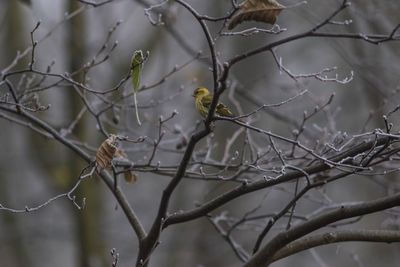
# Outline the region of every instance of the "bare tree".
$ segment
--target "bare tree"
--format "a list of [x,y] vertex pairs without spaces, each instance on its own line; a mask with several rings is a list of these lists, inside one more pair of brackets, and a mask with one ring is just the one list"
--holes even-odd
[[[181,0],[154,2],[139,0],[129,2],[116,0],[98,1],[79,0],[72,4],[69,12],[53,27],[44,29],[40,21],[30,29],[30,45],[1,67],[0,96],[0,118],[29,130],[28,134],[39,136],[73,152],[68,155],[68,186],[55,188],[64,191],[38,204],[29,204],[20,209],[1,202],[0,210],[10,216],[46,210],[65,198],[78,213],[81,266],[106,264],[99,251],[106,237],[99,238],[102,201],[116,200],[137,239],[135,244],[130,233],[122,236],[130,242],[125,251],[111,250],[110,266],[118,266],[122,254],[133,266],[149,266],[159,250],[166,251],[171,266],[199,264],[212,253],[214,259],[205,266],[266,266],[302,251],[311,251],[314,259],[324,264],[315,249],[323,245],[352,241],[390,243],[400,241],[397,225],[400,201],[396,180],[399,167],[398,90],[398,56],[400,23],[397,16],[400,6],[393,2],[387,7],[368,1],[340,1],[279,4],[275,1],[260,0],[203,2]],[[84,26],[72,24],[65,55],[49,62],[44,47],[49,39],[68,23],[86,14],[93,19]],[[213,95],[208,114],[204,120],[197,114],[191,94],[196,86],[208,86]],[[123,3],[145,14],[138,23],[115,20],[109,30],[107,15],[118,9]],[[196,233],[200,251],[189,253],[199,262],[181,261],[184,255],[172,251],[186,246],[186,239]],[[232,118],[215,115],[217,105],[222,100],[236,113]],[[113,197],[109,199],[92,189],[100,177]],[[364,72],[361,64],[382,64],[381,73]],[[57,149],[46,150],[42,143],[43,155],[57,161]],[[364,218],[379,213],[379,224],[366,224]],[[229,248],[232,254],[226,258],[217,253],[221,247]],[[139,62],[130,61],[132,53],[144,50]],[[9,140],[14,132],[10,129],[2,139]],[[172,229],[172,237],[164,238],[166,229]],[[136,82],[145,81],[132,89],[131,78]],[[10,157],[2,157],[2,164],[8,164]],[[374,19],[385,26],[374,27]],[[57,61],[68,61],[64,69]],[[368,16],[371,9],[380,16]],[[140,66],[141,74],[131,74]],[[18,63],[29,60],[26,68]],[[368,103],[361,102],[368,93]],[[128,183],[119,181],[124,175]],[[83,160],[87,167],[79,167]],[[91,27],[102,30],[91,32]]]

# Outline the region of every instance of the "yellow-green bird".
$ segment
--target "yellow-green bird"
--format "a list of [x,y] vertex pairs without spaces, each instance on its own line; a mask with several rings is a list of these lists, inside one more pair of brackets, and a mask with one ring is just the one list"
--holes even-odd
[[[209,109],[212,102],[213,96],[206,87],[200,87],[194,90],[193,96],[195,99],[195,104],[196,108],[202,117],[206,118],[208,114]],[[223,104],[223,103],[219,102],[217,105],[215,112],[218,115],[228,117],[233,117],[234,115],[229,109],[228,107]]]

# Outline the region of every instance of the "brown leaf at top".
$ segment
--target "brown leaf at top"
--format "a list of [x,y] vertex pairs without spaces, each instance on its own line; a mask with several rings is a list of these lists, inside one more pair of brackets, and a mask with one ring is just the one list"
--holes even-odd
[[279,3],[275,0],[246,0],[240,7],[238,12],[233,16],[227,28],[230,30],[232,29],[244,21],[256,21],[263,22],[274,25],[278,15],[285,7]]

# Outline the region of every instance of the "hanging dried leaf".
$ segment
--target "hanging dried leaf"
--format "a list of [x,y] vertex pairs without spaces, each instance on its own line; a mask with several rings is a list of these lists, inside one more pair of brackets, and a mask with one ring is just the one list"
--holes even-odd
[[[118,158],[124,159],[128,159],[127,155],[122,149],[118,148],[117,136],[113,135],[109,135],[111,136],[105,140],[101,145],[98,150],[96,154],[96,163],[99,172],[103,169],[111,170],[112,162],[113,159]],[[130,183],[134,183],[137,179],[137,175],[133,172],[128,169],[124,170],[124,177],[126,182]]]
[[275,0],[246,0],[240,7],[238,12],[233,16],[228,26],[228,29],[231,30],[239,24],[245,21],[257,21],[266,23],[274,25],[278,15],[285,7],[279,3]]
[[133,172],[128,170],[124,172],[124,177],[126,182],[129,183],[135,183],[137,180],[137,175]]
[[111,163],[117,150],[118,150],[117,145],[117,139],[115,135],[110,135],[110,137],[105,140],[101,145],[98,150],[96,154],[96,162],[99,170],[100,169],[107,169],[107,170],[111,169]]

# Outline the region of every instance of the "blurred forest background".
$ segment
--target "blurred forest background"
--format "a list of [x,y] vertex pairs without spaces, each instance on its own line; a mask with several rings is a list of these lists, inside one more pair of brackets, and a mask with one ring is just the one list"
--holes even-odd
[[[31,32],[39,20],[40,24],[34,34],[35,46],[35,69],[63,75],[77,70],[95,57],[98,61],[108,55],[103,62],[73,77],[96,91],[110,90],[129,74],[131,55],[136,50],[150,51],[143,70],[142,85],[157,85],[138,92],[139,113],[144,125],[137,125],[132,97],[124,97],[124,108],[108,109],[101,118],[108,133],[127,135],[134,139],[144,135],[150,140],[158,139],[159,117],[167,118],[175,111],[179,112],[168,123],[165,129],[167,137],[163,141],[164,149],[157,152],[152,162],[165,166],[174,166],[180,162],[184,149],[175,149],[182,140],[181,133],[189,134],[196,124],[202,128],[201,118],[194,108],[192,90],[199,86],[213,87],[208,57],[208,47],[200,26],[184,8],[172,1],[145,14],[146,1],[116,0],[98,7],[71,0],[35,0],[30,1],[0,0],[0,69],[3,74],[17,56],[31,46]],[[263,110],[258,116],[255,125],[289,138],[302,122],[304,112],[312,113],[316,107],[324,106],[334,94],[332,101],[305,124],[305,144],[309,145],[318,138],[344,138],[384,127],[382,116],[399,106],[400,74],[400,43],[396,41],[376,45],[356,39],[314,37],[306,38],[277,47],[276,54],[282,58],[282,64],[295,74],[317,73],[325,68],[338,67],[327,75],[338,81],[322,81],[313,77],[292,79],[276,63],[271,53],[260,54],[236,65],[231,69],[230,86],[220,98],[237,113],[244,114],[252,111],[260,104],[274,104],[296,97],[288,103]],[[119,266],[132,266],[138,253],[138,243],[129,223],[113,195],[100,179],[94,176],[81,183],[75,193],[77,203],[86,202],[82,211],[65,198],[61,198],[34,212],[20,213],[0,209],[0,266],[35,266],[111,266],[110,250],[114,247],[119,254]],[[86,163],[65,146],[12,121],[2,112],[0,116],[0,202],[2,206],[18,210],[36,206],[72,187]],[[190,222],[169,227],[161,236],[159,245],[152,256],[151,266],[241,266],[233,251],[205,217]],[[42,88],[35,97],[47,110],[33,113],[93,155],[105,139],[94,116],[87,109],[77,91],[67,82],[49,76],[37,88]],[[276,23],[284,30],[281,34],[221,35],[222,22],[207,22],[216,40],[217,51],[222,61],[273,41],[310,29],[334,11],[342,1],[324,1],[310,0],[305,4],[282,11]],[[302,252],[277,262],[272,266],[333,266],[394,267],[400,264],[400,245],[352,242],[330,245]],[[379,177],[356,175],[317,189],[297,204],[296,213],[310,214],[322,206],[374,199],[398,191],[398,174],[394,172]],[[397,0],[374,1],[354,0],[351,7],[343,11],[335,20],[353,20],[349,25],[328,25],[326,30],[370,34],[389,34],[399,22],[400,4]],[[145,228],[149,227],[157,211],[161,194],[173,174],[162,175],[144,169],[134,171],[139,179],[135,184],[119,183]],[[255,214],[275,214],[290,198],[295,186],[291,183],[244,196],[229,203],[214,213],[240,218],[247,212],[262,204]],[[169,210],[185,210],[232,187],[230,183],[224,184],[185,179],[174,193]],[[199,159],[209,145],[213,146],[211,158],[222,159],[225,143],[238,129],[237,125],[222,121],[217,122],[212,139],[202,140],[197,148]],[[352,227],[398,229],[399,222],[396,212],[380,212],[353,223]],[[189,3],[202,15],[223,16],[231,8],[230,1],[191,1]],[[142,145],[128,144],[125,149],[131,161],[141,165],[148,161],[152,150]],[[266,222],[265,218],[235,233],[244,246],[252,246],[257,233]],[[40,75],[28,74],[10,77],[14,87],[36,89],[32,85],[40,81]],[[27,68],[32,56],[29,50],[11,69],[15,70]],[[129,81],[111,95],[113,99],[130,94],[133,90]],[[99,110],[106,105],[96,97],[88,96],[94,110]],[[249,21],[237,27],[238,31],[251,27],[271,27]],[[165,25],[152,25],[150,19],[157,21],[160,10],[168,10],[161,19]],[[0,88],[1,98],[5,97],[8,87],[3,83]],[[243,140],[241,136],[232,147],[239,150]],[[281,0],[284,5],[294,5],[300,1]],[[399,117],[391,117],[396,127]],[[352,78],[351,82],[340,83],[347,78]],[[283,222],[274,231],[286,226]],[[104,43],[108,46],[98,54]],[[75,126],[70,123],[79,117]],[[243,178],[253,179],[250,173]]]

